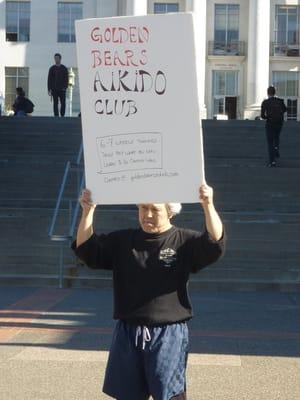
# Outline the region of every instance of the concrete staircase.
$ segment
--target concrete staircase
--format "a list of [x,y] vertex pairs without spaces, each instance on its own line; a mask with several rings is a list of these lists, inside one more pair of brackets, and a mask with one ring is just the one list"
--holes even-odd
[[[275,290],[300,291],[300,183],[300,124],[296,122],[286,122],[282,135],[281,157],[278,168],[267,168],[266,146],[263,121],[203,121],[207,182],[214,187],[216,207],[221,212],[226,228],[228,239],[226,256],[217,263],[191,278],[191,286],[199,289],[236,290]],[[58,259],[59,249],[56,243],[50,241],[47,234],[66,162],[75,160],[81,141],[80,118],[8,118],[2,117],[0,122],[0,221],[2,234],[0,238],[0,281],[4,283],[22,284],[57,285]],[[132,206],[103,207],[97,211],[95,224],[97,232],[105,232],[137,225],[136,208]],[[92,271],[76,267],[72,253],[65,249],[66,285],[83,285],[96,286],[111,285],[111,275],[102,271]],[[203,218],[200,205],[184,205],[183,213],[176,220],[177,225],[198,229],[202,228]],[[57,228],[61,234],[67,224],[69,203],[65,200]],[[65,199],[77,199],[74,180],[68,185]]]
[[[0,222],[2,234],[0,238],[0,281],[6,284],[10,283],[31,284],[57,284],[59,249],[56,243],[49,241],[48,232],[63,174],[68,160],[75,162],[81,143],[81,122],[79,118],[43,118],[39,117],[23,118],[11,118],[1,117],[0,122]],[[69,199],[76,201],[77,197],[73,175],[66,188],[63,205],[63,209],[60,214],[58,230],[60,233],[65,228],[68,216]],[[68,250],[65,254],[66,268],[68,273],[70,265],[74,265],[74,259]]]

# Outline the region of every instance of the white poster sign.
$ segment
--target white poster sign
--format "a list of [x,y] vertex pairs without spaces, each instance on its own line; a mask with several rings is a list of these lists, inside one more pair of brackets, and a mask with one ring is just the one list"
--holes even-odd
[[198,202],[198,189],[204,178],[201,121],[199,115],[199,105],[197,84],[194,27],[193,15],[189,12],[176,14],[90,19],[76,21],[76,33],[85,165],[86,175],[86,187],[92,191],[93,201],[99,204],[111,204],[181,202]]

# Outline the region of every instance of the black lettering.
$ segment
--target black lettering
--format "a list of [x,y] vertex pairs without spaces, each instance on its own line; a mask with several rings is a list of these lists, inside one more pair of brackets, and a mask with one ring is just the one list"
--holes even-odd
[[129,100],[127,101],[128,107],[128,113],[124,116],[127,117],[130,115],[134,115],[137,111],[137,109],[135,101],[131,100]]
[[[153,84],[153,80],[151,74],[146,71],[142,70],[139,70],[139,74],[141,77],[142,82],[142,86],[140,92],[146,92],[151,90]],[[145,91],[145,87],[144,76],[148,76],[150,78],[151,82],[150,86]]]
[[96,92],[100,89],[97,88],[97,84],[100,84],[100,86],[103,91],[108,91],[108,89],[104,87],[104,85],[102,84],[99,72],[96,72],[94,82],[94,92]]
[[119,86],[118,91],[122,90],[121,89],[121,85],[122,87],[125,91],[131,91],[131,89],[126,86],[123,82],[123,80],[129,73],[128,71],[124,71],[123,75],[121,76],[122,71],[120,69],[119,72]]
[[[161,95],[165,93],[166,89],[166,78],[165,74],[161,71],[158,71],[155,78],[155,92],[159,95]],[[162,83],[162,89],[160,90],[158,90],[158,77],[161,76],[163,80]]]
[[117,100],[115,100],[114,113],[117,115],[121,115],[123,113],[124,109],[124,105],[126,101],[127,100],[122,100],[120,109],[118,112],[118,103],[121,103]]
[[113,114],[113,110],[109,111],[108,110],[110,104],[110,100],[106,99],[105,102],[106,113],[107,115],[111,115]]
[[103,114],[104,112],[103,108],[102,111],[99,111],[98,109],[98,105],[101,105],[102,107],[102,100],[97,100],[95,103],[95,112],[98,114]]

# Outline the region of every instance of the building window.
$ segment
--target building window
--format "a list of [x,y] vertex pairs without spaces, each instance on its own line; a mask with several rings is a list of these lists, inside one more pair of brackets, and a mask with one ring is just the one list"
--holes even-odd
[[12,105],[14,102],[16,95],[16,87],[22,87],[25,92],[25,95],[28,96],[29,82],[29,67],[5,67],[5,103],[4,107],[6,112],[7,112],[12,110]]
[[275,13],[275,39],[276,43],[281,44],[299,44],[299,21],[300,7],[298,6],[277,5]]
[[213,71],[213,117],[220,114],[227,115],[229,119],[236,119],[238,111],[237,109],[238,91],[238,71]]
[[289,71],[273,71],[273,84],[276,89],[276,93],[279,97],[283,98],[287,107],[287,120],[296,120],[297,118],[298,111],[297,111],[299,103],[299,83],[300,77],[299,72]]
[[215,4],[215,21],[214,40],[220,42],[227,44],[238,41],[239,39],[239,5],[231,4]]
[[75,42],[75,23],[74,25],[75,20],[82,19],[82,3],[76,2],[58,2],[58,42]]
[[237,95],[237,83],[238,71],[214,71],[213,80],[214,84],[213,85],[213,89],[214,95],[233,96]]
[[6,41],[21,42],[26,42],[30,40],[30,2],[16,1],[6,1]]
[[174,12],[178,12],[179,10],[179,3],[160,3],[156,2],[155,4],[154,2],[154,13],[156,14],[160,14]]
[[274,71],[273,74],[273,85],[275,86],[277,94],[280,97],[298,97],[299,93],[299,74],[298,72],[290,71]]

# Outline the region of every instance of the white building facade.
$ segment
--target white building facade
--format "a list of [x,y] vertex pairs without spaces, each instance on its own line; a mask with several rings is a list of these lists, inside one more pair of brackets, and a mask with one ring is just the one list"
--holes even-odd
[[283,98],[288,108],[287,118],[300,121],[300,1],[294,0],[147,0],[0,0],[0,98],[2,98],[2,114],[10,112],[15,95],[15,88],[20,85],[35,105],[34,115],[52,115],[52,105],[47,92],[47,75],[55,53],[62,54],[62,61],[75,75],[75,85],[72,90],[68,90],[66,115],[76,116],[80,110],[75,42],[74,23],[75,19],[124,15],[142,15],[156,13],[192,11],[196,14],[199,51],[203,59],[203,68],[199,71],[200,85],[203,89],[203,97],[200,101],[202,118],[213,118],[220,115],[230,119],[253,119],[260,115],[260,104],[266,96],[266,90],[269,85],[274,85],[277,90],[277,95]]

